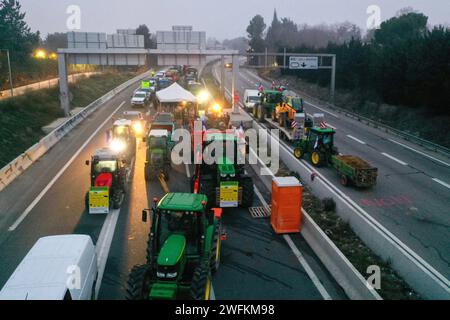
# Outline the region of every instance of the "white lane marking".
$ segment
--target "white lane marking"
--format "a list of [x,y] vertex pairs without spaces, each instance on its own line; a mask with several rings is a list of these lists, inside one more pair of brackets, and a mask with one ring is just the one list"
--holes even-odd
[[105,268],[112,242],[115,230],[120,212],[120,209],[116,209],[108,214],[103,225],[96,245],[97,260],[98,268],[98,276],[96,284],[95,293],[95,299],[97,299],[100,289]]
[[69,167],[82,151],[86,147],[102,128],[112,117],[125,103],[124,100],[114,111],[110,116],[105,119],[105,120],[94,132],[77,151],[72,157],[65,165],[55,176],[41,192],[32,202],[19,217],[9,228],[8,231],[14,231],[27,216],[32,210],[48,191],[55,183],[65,171]]
[[[309,277],[320,293],[325,300],[333,300],[329,294],[312,269],[308,263],[298,249],[294,243],[289,235],[283,235],[283,237],[303,268],[304,268]],[[254,186],[255,193],[259,199],[261,203],[265,206],[267,206],[267,203],[260,192],[256,186]]]
[[389,158],[394,161],[404,166],[408,165],[408,164],[388,154],[383,152],[384,153],[380,153],[383,155],[388,158]]
[[283,237],[286,241],[294,254],[297,258],[300,263],[307,273],[311,280],[318,290],[319,292],[322,296],[324,300],[332,300],[331,296],[329,294],[312,269],[298,249],[293,242],[290,236],[288,235],[283,235]]
[[431,179],[438,183],[450,189],[450,184],[448,184],[436,178],[433,178]]
[[216,300],[216,298],[214,290],[212,283],[211,284],[211,289],[210,296],[210,300]]
[[426,157],[442,164],[450,167],[450,163],[448,163],[446,162],[431,156],[425,153],[408,146],[392,139],[390,139],[388,140],[403,147],[417,153],[422,155]]
[[347,135],[347,137],[361,144],[365,144],[363,145],[367,144],[363,141],[353,136],[349,135]]

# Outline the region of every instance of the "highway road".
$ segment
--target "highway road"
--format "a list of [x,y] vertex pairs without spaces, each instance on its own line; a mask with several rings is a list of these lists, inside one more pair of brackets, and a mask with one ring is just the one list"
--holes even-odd
[[[84,164],[93,152],[106,144],[106,131],[112,123],[111,117],[131,108],[128,101],[137,84],[113,98],[72,131],[43,157],[0,193],[0,287],[3,285],[28,251],[40,237],[59,234],[89,234],[96,243],[100,267],[97,291],[98,299],[124,299],[128,274],[133,266],[144,262],[149,225],[141,222],[141,210],[150,206],[152,197],[160,198],[164,195],[159,183],[145,183],[143,172],[145,145],[139,142],[130,182],[129,190],[120,209],[105,215],[90,215],[85,212],[84,198],[89,186],[89,167]],[[214,295],[218,299],[346,299],[345,295],[325,269],[300,235],[292,235],[290,244],[279,236],[275,235],[266,219],[252,219],[247,210],[231,209],[224,212],[224,224],[229,238],[223,242],[222,264],[213,281]],[[170,191],[188,191],[188,181],[192,168],[174,165],[169,184]],[[270,199],[269,193],[254,175],[260,197],[254,201],[256,206]]]
[[[379,169],[378,183],[374,188],[363,190],[340,186],[337,174],[330,168],[319,168],[321,173],[374,218],[423,258],[448,279],[450,278],[450,160],[442,156],[428,151],[416,145],[404,141],[398,137],[367,126],[360,122],[329,110],[324,106],[316,103],[312,103],[306,99],[305,108],[308,113],[324,113],[326,122],[337,130],[335,143],[341,153],[346,154],[354,154],[366,160]],[[271,83],[260,78],[254,70],[241,68],[237,84],[237,90],[242,98],[246,89],[256,89],[261,84],[270,89]],[[231,92],[231,72],[226,72],[226,89]],[[215,64],[213,71],[216,79],[220,79],[219,64]]]

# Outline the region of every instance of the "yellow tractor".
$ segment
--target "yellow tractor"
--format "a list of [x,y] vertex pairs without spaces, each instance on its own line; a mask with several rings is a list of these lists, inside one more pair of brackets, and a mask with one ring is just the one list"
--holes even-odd
[[276,105],[272,112],[272,120],[278,123],[280,127],[286,127],[286,128],[290,127],[293,121],[295,121],[295,115],[298,113],[304,113],[303,100],[291,91],[283,91],[282,101]]

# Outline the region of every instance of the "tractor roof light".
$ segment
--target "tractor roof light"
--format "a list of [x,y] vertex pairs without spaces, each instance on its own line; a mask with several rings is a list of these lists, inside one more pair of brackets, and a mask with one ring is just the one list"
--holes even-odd
[[198,101],[200,104],[205,103],[211,98],[211,94],[205,89],[199,92],[197,96]]
[[115,151],[116,152],[122,152],[126,149],[126,145],[123,141],[115,139],[111,141],[110,146],[111,150]]
[[222,108],[218,103],[216,103],[212,106],[212,110],[216,113],[217,113],[221,112]]

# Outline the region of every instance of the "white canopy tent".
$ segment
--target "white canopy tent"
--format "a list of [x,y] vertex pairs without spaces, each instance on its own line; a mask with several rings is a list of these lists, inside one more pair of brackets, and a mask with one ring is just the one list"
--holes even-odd
[[180,103],[184,101],[187,102],[197,103],[197,98],[190,92],[181,87],[178,83],[175,83],[165,89],[161,90],[156,93],[157,99],[158,99],[160,103]]

